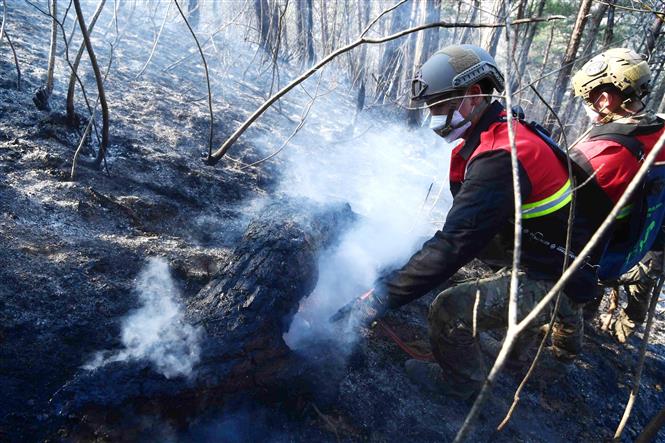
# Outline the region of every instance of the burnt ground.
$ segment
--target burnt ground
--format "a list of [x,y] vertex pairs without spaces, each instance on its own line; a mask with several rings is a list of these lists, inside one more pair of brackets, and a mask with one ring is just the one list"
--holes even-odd
[[[134,292],[137,273],[151,255],[165,257],[186,304],[195,305],[198,292],[209,291],[221,269],[228,267],[248,225],[262,207],[274,199],[280,170],[279,160],[258,171],[240,171],[229,161],[212,168],[204,165],[200,153],[206,149],[207,113],[200,101],[194,105],[183,84],[194,75],[195,67],[183,66],[171,77],[148,75],[134,81],[135,67],[122,63],[112,70],[107,89],[113,120],[106,172],[78,166],[78,181],[69,181],[69,171],[81,128],[69,128],[64,122],[63,84],[56,87],[50,113],[36,110],[31,95],[42,83],[47,47],[30,40],[33,35],[47,36],[47,21],[27,5],[10,5],[10,27],[23,69],[23,91],[15,90],[15,70],[6,44],[0,52],[0,333],[0,440],[23,441],[90,439],[111,441],[122,435],[127,440],[156,441],[403,441],[450,441],[466,415],[469,404],[424,391],[410,381],[402,369],[407,356],[378,330],[366,331],[352,357],[340,358],[322,343],[304,389],[240,390],[176,423],[149,415],[89,425],[85,435],[71,432],[88,418],[78,416],[64,417],[50,399],[82,372],[81,368],[97,350],[120,348],[121,320],[139,304]],[[589,326],[583,356],[571,366],[547,365],[529,385],[510,425],[501,434],[492,431],[507,410],[522,373],[507,371],[501,376],[471,440],[477,441],[604,441],[611,438],[627,398],[641,331],[623,348]],[[624,435],[629,442],[665,403],[665,322],[661,306],[648,350],[640,395]],[[243,94],[228,93],[217,99],[216,143],[221,141],[262,98],[245,89]],[[426,311],[431,295],[388,317],[386,321],[408,342],[426,342]],[[262,147],[241,141],[238,158],[248,163],[264,154]],[[258,125],[256,134],[270,135],[270,127],[284,123],[283,114],[273,114]],[[132,52],[145,49],[119,45],[116,56],[132,60]],[[491,355],[493,338],[487,335],[483,344]],[[92,146],[83,156],[93,155]]]

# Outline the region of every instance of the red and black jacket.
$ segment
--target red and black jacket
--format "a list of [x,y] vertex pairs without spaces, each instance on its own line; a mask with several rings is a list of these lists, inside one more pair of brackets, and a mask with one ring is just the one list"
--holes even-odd
[[[614,122],[596,126],[590,131],[586,139],[571,150],[571,157],[584,171],[588,176],[592,176],[593,184],[601,189],[605,199],[602,203],[605,208],[604,217],[619,199],[632,179],[640,168],[642,158],[647,155],[665,130],[664,121],[655,115],[647,115],[637,123],[624,123]],[[659,154],[657,161],[665,161],[665,150]]]
[[[493,102],[484,113],[465,143],[455,148],[452,153],[450,174],[451,188],[454,200],[443,227],[402,268],[379,280],[377,290],[387,295],[389,307],[395,308],[418,298],[446,281],[461,267],[482,253],[485,246],[498,235],[506,250],[512,251],[514,208],[512,169],[505,110],[499,102]],[[523,203],[523,233],[521,262],[523,269],[531,278],[556,280],[562,271],[567,222],[571,197],[571,185],[566,168],[547,144],[523,123],[515,122],[516,142],[519,167],[520,191]],[[592,269],[585,267],[573,277],[566,290],[566,294],[579,301],[585,301],[595,294],[596,277]],[[588,239],[589,233],[573,236],[573,251],[581,249]],[[572,253],[569,264],[574,257]]]

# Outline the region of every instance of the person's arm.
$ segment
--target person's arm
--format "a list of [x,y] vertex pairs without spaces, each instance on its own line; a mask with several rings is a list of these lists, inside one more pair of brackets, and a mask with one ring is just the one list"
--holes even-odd
[[[461,267],[477,256],[487,244],[513,216],[514,204],[510,153],[505,151],[494,151],[477,157],[469,165],[464,182],[454,200],[443,227],[399,270],[379,280],[377,287],[378,296],[387,298],[388,307],[393,308],[401,306],[425,294],[447,280]],[[531,184],[525,171],[520,165],[520,179],[521,195],[524,200],[531,192]]]

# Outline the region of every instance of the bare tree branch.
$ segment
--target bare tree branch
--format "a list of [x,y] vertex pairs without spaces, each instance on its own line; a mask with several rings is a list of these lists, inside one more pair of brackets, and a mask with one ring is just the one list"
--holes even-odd
[[[432,28],[452,28],[457,27],[480,28],[493,28],[506,26],[502,23],[474,24],[476,23],[456,23],[436,22],[415,27],[381,38],[370,38],[362,37],[347,45],[336,50],[324,58],[311,68],[288,84],[270,98],[251,115],[247,118],[243,124],[225,141],[223,145],[208,158],[207,163],[213,165],[217,163],[244,132],[255,121],[278,100],[285,95],[297,85],[308,78],[323,66],[338,56],[345,53],[362,44],[379,44],[394,40],[409,34]],[[566,17],[560,16],[545,17],[515,20],[513,25],[519,25],[529,23],[563,19]]]
[[[511,87],[512,77],[511,62],[510,57],[507,61],[505,73],[505,97],[507,112],[507,119],[508,137],[510,145],[514,203],[514,238],[513,257],[509,295],[507,332],[500,351],[481,389],[454,440],[455,443],[464,441],[471,427],[475,421],[485,400],[489,395],[491,386],[501,370],[520,332],[516,330],[517,322],[517,300],[519,288],[519,281],[518,274],[520,265],[522,230],[522,204],[519,179],[519,165],[517,154],[514,125],[516,120],[512,112],[512,98]],[[510,8],[510,0],[504,0],[503,8],[505,19],[506,33],[505,31],[507,53],[510,53],[511,43],[511,20],[508,12]]]
[[149,56],[145,63],[139,72],[135,77],[135,80],[139,78],[143,73],[147,67],[151,60],[153,56],[161,35],[167,19],[172,5],[170,1],[168,6],[159,30],[157,34],[153,43],[151,51]]

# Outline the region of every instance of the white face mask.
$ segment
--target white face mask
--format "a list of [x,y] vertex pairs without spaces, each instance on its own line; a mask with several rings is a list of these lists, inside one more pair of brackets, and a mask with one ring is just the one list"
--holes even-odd
[[455,111],[454,110],[449,122],[448,121],[448,115],[432,115],[430,119],[429,128],[431,129],[444,139],[447,143],[451,143],[459,139],[466,131],[471,126],[471,122],[464,118],[459,111],[459,108],[463,105],[463,100]]
[[464,117],[458,112],[460,111],[455,110],[452,117],[450,126],[453,128],[450,132],[442,136],[444,140],[448,143],[452,143],[457,140],[461,138],[464,133],[469,129],[471,125],[471,121],[466,121]]
[[593,108],[590,106],[585,104],[583,107],[588,118],[593,122],[598,122],[601,118],[601,116],[598,111],[597,111]]

